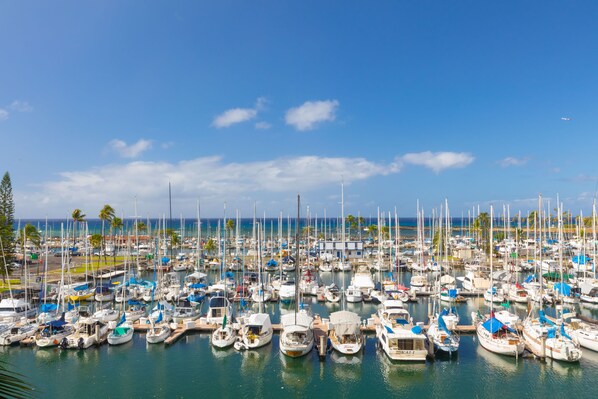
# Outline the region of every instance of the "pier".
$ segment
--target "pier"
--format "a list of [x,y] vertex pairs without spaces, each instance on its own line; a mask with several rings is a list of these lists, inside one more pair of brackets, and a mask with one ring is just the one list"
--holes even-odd
[[[172,332],[170,336],[163,342],[168,346],[175,343],[187,333],[211,333],[217,329],[220,325],[207,323],[200,318],[194,321],[190,321],[185,323],[178,323],[176,328]],[[328,326],[327,319],[323,319],[319,316],[316,316],[313,323],[314,337],[318,345],[321,336],[328,337]],[[376,315],[372,315],[371,318],[367,319],[360,328],[364,334],[376,334],[376,326],[380,323],[379,319]],[[475,334],[476,328],[474,325],[457,325],[455,331],[461,334]],[[151,328],[151,324],[142,323],[138,321],[132,325],[136,333],[144,333]],[[272,324],[274,333],[280,333],[283,329],[281,324]],[[421,327],[427,332],[429,324]],[[238,329],[241,327],[239,323],[232,324]]]

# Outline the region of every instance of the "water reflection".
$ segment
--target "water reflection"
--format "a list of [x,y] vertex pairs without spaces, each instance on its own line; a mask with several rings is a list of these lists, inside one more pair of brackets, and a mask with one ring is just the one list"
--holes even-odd
[[314,353],[312,352],[305,356],[298,358],[291,358],[279,352],[279,356],[281,363],[281,381],[285,389],[292,389],[294,394],[299,397],[308,395],[308,386],[311,381],[313,368],[312,356]]

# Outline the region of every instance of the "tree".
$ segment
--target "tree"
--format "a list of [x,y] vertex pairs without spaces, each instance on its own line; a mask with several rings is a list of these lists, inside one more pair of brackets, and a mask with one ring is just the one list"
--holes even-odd
[[474,221],[473,227],[477,232],[479,236],[478,236],[481,241],[481,245],[485,252],[490,255],[489,251],[490,249],[489,237],[490,227],[490,218],[488,212],[483,212],[478,215]]
[[111,222],[112,220],[115,216],[115,212],[114,208],[107,204],[100,210],[99,217],[99,218],[102,222],[102,250],[104,250],[104,261],[106,261],[105,242],[105,223],[106,221]]
[[73,225],[73,251],[75,251],[76,243],[76,229],[77,223],[80,223],[85,221],[85,219],[86,215],[79,209],[75,209],[72,213]]
[[357,229],[357,219],[354,215],[350,214],[345,218],[345,220],[349,227],[349,239],[351,239],[352,230]]
[[39,247],[41,242],[41,237],[38,229],[33,225],[28,223],[24,226],[23,230],[19,232],[19,243],[23,249],[23,253],[25,256],[25,246],[28,241],[36,247]]
[[147,226],[145,222],[141,221],[137,221],[135,225],[136,228],[138,233],[145,232],[147,232]]
[[[121,231],[122,233],[123,225],[124,227],[123,222],[121,218],[117,217],[113,217],[111,221],[111,232],[112,234],[112,230]],[[116,245],[115,243],[114,246],[113,265],[115,264],[116,260],[116,254],[117,250]],[[112,239],[113,243],[115,242],[114,238],[113,240]]]
[[32,391],[35,389],[29,382],[24,379],[22,375],[11,370],[10,365],[3,361],[0,361],[0,397],[5,398],[29,398],[33,397]]
[[210,238],[203,247],[204,250],[209,254],[211,254],[217,250],[217,248],[216,244],[212,238]]
[[235,221],[232,219],[228,219],[226,223],[226,229],[229,233],[229,236],[233,234],[232,233],[235,228]]
[[12,191],[12,186],[10,176],[7,171],[4,175],[0,184],[0,236],[2,253],[0,257],[0,274],[5,282],[6,276],[6,271],[11,269],[11,266],[14,260],[15,239],[14,230],[14,203]]
[[100,250],[98,252],[98,262],[100,259],[102,242],[103,240],[102,237],[102,236],[103,235],[95,233],[97,234],[93,234],[90,239],[90,243],[93,249],[100,248]]
[[370,238],[372,238],[376,235],[378,230],[378,226],[374,224],[372,224],[367,227],[367,231]]

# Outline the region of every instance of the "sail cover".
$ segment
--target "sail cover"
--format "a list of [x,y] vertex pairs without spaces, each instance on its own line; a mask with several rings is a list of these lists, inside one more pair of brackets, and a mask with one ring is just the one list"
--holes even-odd
[[494,334],[499,331],[499,330],[504,329],[511,332],[515,332],[514,330],[508,327],[494,317],[491,317],[491,318],[485,321],[482,326],[488,331],[493,334]]

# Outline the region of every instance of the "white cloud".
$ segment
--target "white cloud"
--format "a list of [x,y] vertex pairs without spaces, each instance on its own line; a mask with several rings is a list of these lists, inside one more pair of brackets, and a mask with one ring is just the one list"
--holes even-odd
[[123,141],[118,139],[114,139],[109,142],[109,147],[114,151],[118,153],[121,157],[128,158],[136,158],[144,152],[152,147],[152,141],[150,140],[141,139],[134,143],[130,145]]
[[0,121],[8,119],[9,115],[9,112],[5,110],[0,108]]
[[273,126],[269,123],[264,121],[260,121],[255,124],[255,128],[261,130],[266,130],[271,128]]
[[323,101],[308,101],[298,107],[292,108],[287,111],[285,115],[285,120],[287,124],[292,126],[301,131],[311,130],[315,128],[317,124],[327,121],[334,121],[336,117],[336,111],[339,105],[338,100],[325,100]]
[[446,169],[453,168],[462,168],[472,163],[475,159],[470,153],[442,152],[435,152],[425,151],[427,152],[411,153],[406,154],[399,159],[405,163],[424,166],[432,170],[436,173],[438,173]]
[[505,168],[513,166],[521,166],[525,165],[528,161],[529,159],[528,157],[520,158],[511,157],[507,157],[497,162],[501,167]]
[[256,198],[267,198],[290,197],[289,193],[308,192],[338,185],[343,177],[346,184],[374,177],[398,173],[400,168],[396,162],[386,164],[373,162],[363,158],[353,158],[306,156],[292,157],[250,162],[227,162],[217,156],[212,156],[183,161],[177,163],[132,161],[128,163],[108,165],[84,171],[62,172],[58,180],[43,183],[28,193],[18,193],[19,209],[26,209],[22,212],[30,216],[36,213],[43,215],[49,212],[65,212],[76,207],[83,209],[100,209],[103,204],[109,203],[116,207],[132,207],[134,196],[157,216],[164,211],[168,182],[172,183],[174,200],[181,204],[194,206],[196,198],[221,204],[225,199]]
[[10,104],[9,108],[14,111],[21,112],[31,112],[34,108],[26,101],[15,100]]
[[241,123],[255,118],[259,111],[263,110],[267,102],[265,98],[259,97],[256,101],[254,108],[236,108],[230,109],[215,117],[211,125],[217,128],[221,128],[228,127],[234,124]]

